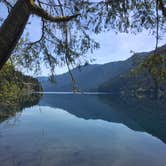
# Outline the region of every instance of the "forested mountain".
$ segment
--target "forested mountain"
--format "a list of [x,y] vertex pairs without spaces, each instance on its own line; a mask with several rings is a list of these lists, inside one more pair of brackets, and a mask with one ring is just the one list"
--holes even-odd
[[[3,110],[7,110],[5,109],[11,110],[18,109],[18,107],[22,107],[22,105],[27,105],[34,100],[37,100],[38,96],[36,95],[31,95],[31,92],[36,91],[42,91],[42,89],[41,85],[38,80],[30,76],[26,76],[21,73],[22,72],[16,71],[15,71],[14,67],[9,63],[7,63],[3,68],[1,72],[0,73],[0,107],[1,105],[0,111]],[[0,115],[1,117],[1,113]]]
[[[155,80],[153,79],[153,75],[148,71],[149,69],[144,70],[140,71],[140,66],[142,68],[141,64],[147,65],[147,61],[146,60],[147,58],[152,59],[155,55],[153,54],[157,54],[157,56],[155,57],[163,58],[160,60],[165,61],[166,59],[166,45],[163,46],[158,48],[156,52],[154,51],[149,52],[145,53],[137,53],[135,54],[130,58],[132,62],[132,68],[122,75],[118,75],[112,79],[110,79],[100,86],[98,90],[101,91],[107,91],[111,92],[115,94],[127,95],[134,96],[138,96],[140,97],[146,95],[150,96],[153,98],[156,94],[154,94],[156,90]],[[157,96],[162,98],[163,96],[165,99],[166,93],[166,82],[163,76],[163,80],[155,78],[157,80]],[[157,74],[159,75],[164,73],[165,76],[166,70],[165,66],[161,66],[160,62],[155,63],[160,66],[159,67],[159,71],[153,71],[156,72],[155,77],[158,77]],[[160,68],[163,68],[163,73],[161,73]],[[163,65],[166,62],[162,62]]]
[[[123,74],[129,70],[132,66],[131,60],[129,59],[125,61],[123,61],[113,62],[102,65],[88,65],[84,67],[81,67],[81,69],[76,68],[72,70],[73,75],[77,83],[77,85],[81,91],[97,91],[98,87],[103,83],[121,74]],[[72,91],[72,84],[71,79],[69,73],[64,73],[66,74],[59,75],[55,77],[56,82],[55,84],[51,83],[48,79],[48,77],[39,77],[38,79],[41,81],[44,91]]]

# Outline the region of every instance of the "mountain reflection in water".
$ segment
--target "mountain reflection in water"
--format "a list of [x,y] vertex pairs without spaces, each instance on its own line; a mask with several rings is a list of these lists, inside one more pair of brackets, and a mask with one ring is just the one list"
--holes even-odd
[[90,95],[82,94],[83,95],[75,94],[70,94],[65,94],[56,95],[52,94],[45,94],[41,101],[40,100],[40,105],[45,105],[57,108],[61,108],[66,110],[70,113],[78,117],[86,119],[101,119],[105,121],[113,122],[117,123],[121,123],[134,130],[139,131],[143,131],[153,135],[157,137],[166,143],[166,102],[162,102],[151,100],[145,99],[125,98],[121,98],[114,96],[110,94],[105,94],[93,95],[95,94]]
[[39,103],[35,102],[35,106],[29,105],[30,104],[23,106],[33,106],[25,109],[20,108],[19,114],[17,113],[5,119],[1,120],[0,127],[0,165],[5,166],[69,166],[124,166],[141,166],[165,166],[166,160],[165,156],[166,152],[165,136],[166,132],[165,122],[166,118],[165,113],[164,106],[165,105],[157,102],[144,100],[124,99],[117,98],[110,95],[80,94],[45,94],[42,98]]

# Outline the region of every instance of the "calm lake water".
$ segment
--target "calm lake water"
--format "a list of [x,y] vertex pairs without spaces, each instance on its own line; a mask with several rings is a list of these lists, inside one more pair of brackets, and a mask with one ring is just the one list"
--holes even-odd
[[0,166],[93,166],[166,166],[166,108],[164,104],[158,103],[153,101],[122,99],[103,94],[98,95],[94,94],[69,94],[45,94],[41,99],[39,103],[29,108],[25,108],[10,116],[0,119]]

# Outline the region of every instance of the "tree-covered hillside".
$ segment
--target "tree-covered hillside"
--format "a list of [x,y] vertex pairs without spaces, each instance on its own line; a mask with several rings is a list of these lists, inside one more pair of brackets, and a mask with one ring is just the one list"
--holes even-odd
[[[93,64],[85,66],[80,68],[76,68],[72,70],[73,76],[77,84],[78,90],[83,91],[81,92],[90,91],[97,91],[98,87],[102,84],[110,79],[115,77],[120,74],[127,72],[131,67],[131,65],[130,61],[119,61],[117,62],[112,62],[105,64],[99,65]],[[61,75],[55,76],[56,84],[53,84],[50,82],[48,77],[40,77],[38,78],[41,83],[43,87],[44,91],[71,91],[73,90],[72,86],[73,87],[69,72],[66,73]]]
[[[32,77],[23,75],[21,72],[17,71],[15,71],[14,67],[9,63],[7,63],[3,68],[1,72],[0,73],[0,105],[2,110],[8,108],[8,109],[16,107],[18,107],[22,101],[26,99],[27,99],[28,102],[28,96],[34,91],[41,91],[42,89],[41,85],[40,84],[37,79],[33,78]],[[34,99],[35,96],[31,97],[31,99]]]
[[166,73],[166,68],[165,64],[166,60],[166,45],[165,45],[161,47],[156,51],[157,52],[153,51],[145,53],[138,53],[134,54],[131,58],[132,64],[133,67],[127,72],[124,74],[119,75],[114,78],[107,81],[99,87],[99,91],[107,91],[115,93],[113,94],[118,94],[141,97],[144,96],[149,96],[153,98],[165,98],[166,96],[166,83],[165,79]]

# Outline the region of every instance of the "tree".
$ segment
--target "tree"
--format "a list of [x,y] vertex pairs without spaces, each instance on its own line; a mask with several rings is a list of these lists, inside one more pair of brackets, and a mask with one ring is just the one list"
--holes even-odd
[[[7,19],[2,24],[0,31],[0,69],[7,60],[8,60],[20,37],[24,29],[30,15],[35,15],[41,17],[41,38],[35,42],[29,42],[28,38],[20,40],[20,43],[15,50],[13,57],[20,63],[21,63],[27,67],[34,64],[38,64],[42,61],[48,64],[53,71],[55,65],[60,63],[61,64],[67,60],[71,63],[76,63],[75,61],[79,56],[83,57],[89,51],[99,47],[99,44],[94,41],[91,34],[93,32],[98,34],[103,31],[113,29],[117,32],[139,32],[144,29],[148,29],[152,32],[156,32],[156,26],[159,22],[159,31],[165,31],[165,22],[166,10],[165,6],[166,0],[109,0],[101,1],[79,0],[72,1],[68,0],[37,0],[36,2],[33,0],[18,0],[14,2],[7,0],[0,0],[1,4],[5,4],[9,12]],[[67,39],[68,37],[68,43],[66,43],[66,35],[64,29],[65,25],[68,29]],[[156,9],[161,11],[158,17],[156,17]],[[68,15],[62,17],[62,8],[64,15]],[[66,49],[68,49],[68,53],[66,56]],[[73,19],[73,21],[69,20]]]
[[147,55],[141,56],[140,56],[139,52],[138,54],[134,54],[134,55],[132,58],[133,65],[134,67],[129,74],[131,75],[129,76],[137,79],[135,80],[141,80],[141,81],[138,85],[143,87],[147,90],[153,95],[154,99],[157,99],[163,95],[163,89],[165,89],[164,84],[165,86],[166,76],[166,52],[165,45],[160,47],[159,47],[156,49],[147,53],[144,53]]
[[[5,63],[9,58],[12,52],[21,36],[26,25],[30,15],[33,14],[35,14],[36,15],[52,22],[63,22],[68,21],[78,16],[78,13],[77,15],[58,17],[54,17],[50,15],[44,10],[40,7],[35,4],[34,0],[18,0],[14,6],[11,10],[9,15],[5,21],[2,25],[0,29],[0,69],[2,68]],[[7,1],[3,1],[8,4],[9,6],[9,2]]]
[[155,53],[147,57],[144,61],[145,62],[142,62],[140,67],[141,71],[146,72],[147,72],[149,76],[150,75],[152,80],[154,84],[154,98],[157,99],[159,98],[160,83],[165,80],[166,80],[166,59],[165,55],[158,54],[157,52],[153,52]]

